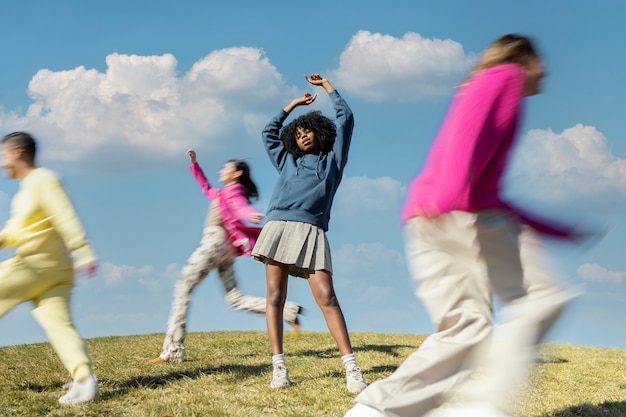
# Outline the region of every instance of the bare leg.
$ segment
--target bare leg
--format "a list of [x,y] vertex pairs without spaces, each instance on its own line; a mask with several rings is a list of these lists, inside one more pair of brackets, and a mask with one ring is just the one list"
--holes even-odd
[[267,302],[266,313],[266,319],[269,339],[272,355],[283,354],[283,310],[287,294],[288,278],[288,266],[269,261],[266,264],[266,277],[267,289],[266,298]]
[[341,355],[343,356],[352,353],[352,349],[344,317],[335,293],[333,284],[332,277],[327,271],[320,270],[318,271],[313,271],[309,274],[308,281],[314,297],[323,314],[330,332],[337,344]]

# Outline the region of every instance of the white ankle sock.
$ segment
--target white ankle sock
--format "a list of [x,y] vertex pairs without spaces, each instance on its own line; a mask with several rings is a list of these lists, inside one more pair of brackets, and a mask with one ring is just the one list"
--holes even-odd
[[279,366],[287,367],[286,366],[286,364],[284,354],[276,354],[278,355],[273,355],[272,358],[273,367],[275,368]]
[[357,366],[356,359],[354,353],[350,353],[352,354],[348,354],[341,357],[343,363],[346,370],[349,370]]

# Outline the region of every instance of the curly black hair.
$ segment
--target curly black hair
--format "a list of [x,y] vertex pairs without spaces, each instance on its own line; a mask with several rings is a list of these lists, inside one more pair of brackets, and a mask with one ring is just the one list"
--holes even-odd
[[283,142],[287,151],[293,155],[296,159],[301,157],[305,154],[298,146],[296,139],[296,133],[298,128],[309,129],[313,131],[320,147],[320,151],[325,154],[331,151],[336,138],[336,127],[334,122],[319,111],[313,111],[298,117],[283,128],[280,134],[280,138]]

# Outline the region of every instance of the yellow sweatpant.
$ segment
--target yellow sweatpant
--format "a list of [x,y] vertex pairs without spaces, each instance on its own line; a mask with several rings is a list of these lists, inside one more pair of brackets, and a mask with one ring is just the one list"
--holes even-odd
[[70,317],[69,309],[71,292],[73,285],[73,270],[49,268],[35,269],[28,266],[18,256],[0,263],[0,318],[14,307],[30,300],[34,305],[33,316],[45,331],[54,349],[74,380],[83,378],[92,374],[91,361],[88,354],[86,345],[77,332]]

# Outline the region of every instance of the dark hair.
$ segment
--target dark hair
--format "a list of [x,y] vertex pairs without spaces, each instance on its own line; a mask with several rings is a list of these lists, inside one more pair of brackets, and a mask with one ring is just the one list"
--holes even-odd
[[322,153],[327,153],[331,151],[336,138],[336,127],[334,122],[319,111],[313,111],[300,116],[284,127],[280,134],[280,138],[283,142],[287,151],[292,154],[295,158],[299,158],[305,154],[298,146],[296,140],[296,133],[298,128],[309,129],[313,131],[318,142]]
[[258,199],[259,194],[255,183],[252,181],[249,166],[245,161],[232,159],[228,161],[234,164],[236,171],[241,171],[242,173],[240,177],[238,182],[243,185],[246,192],[246,196],[249,202]]
[[35,139],[28,133],[24,132],[14,132],[5,136],[2,140],[2,144],[6,146],[22,148],[25,156],[28,157],[31,163],[34,161],[37,147]]

